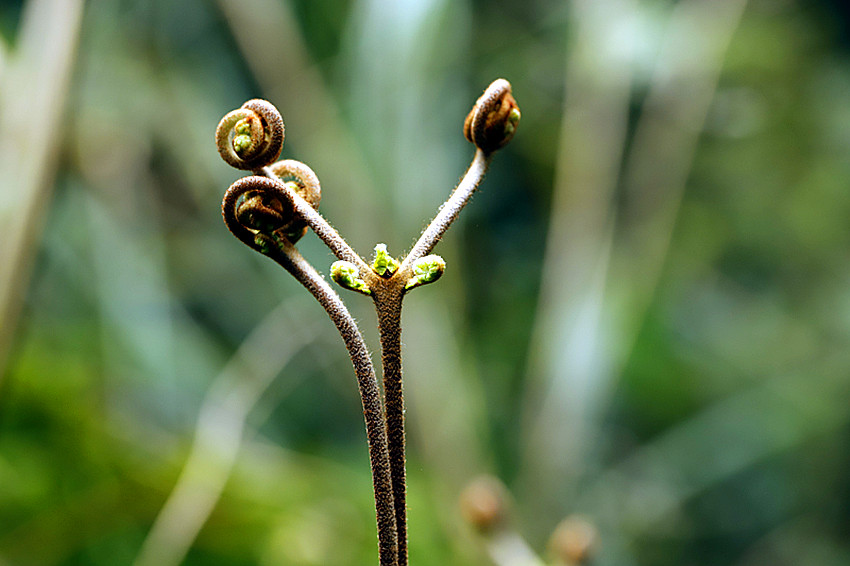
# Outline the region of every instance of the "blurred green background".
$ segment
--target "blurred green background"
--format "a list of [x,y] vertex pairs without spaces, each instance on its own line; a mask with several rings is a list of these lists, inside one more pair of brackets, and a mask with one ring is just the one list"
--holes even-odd
[[[307,162],[324,184],[321,211],[364,257],[380,241],[401,256],[454,185],[474,152],[460,133],[466,112],[491,79],[509,78],[524,115],[516,136],[498,155],[482,189],[437,249],[449,265],[441,282],[410,294],[403,317],[408,418],[411,558],[414,565],[492,565],[492,549],[463,522],[457,503],[462,488],[482,473],[501,478],[511,495],[511,523],[541,557],[554,564],[547,540],[561,519],[579,513],[600,533],[594,565],[849,565],[850,544],[850,12],[843,2],[778,0],[471,0],[29,0],[2,0],[0,18],[0,565],[375,565],[374,515],[363,422],[352,368],[339,338],[320,306],[277,265],[241,245],[220,222],[220,198],[239,173],[219,160],[212,137],[219,118],[251,97],[266,97],[282,111],[288,132],[283,156]],[[373,349],[377,343],[370,300],[343,293]],[[309,234],[298,247],[324,274],[334,258]]]

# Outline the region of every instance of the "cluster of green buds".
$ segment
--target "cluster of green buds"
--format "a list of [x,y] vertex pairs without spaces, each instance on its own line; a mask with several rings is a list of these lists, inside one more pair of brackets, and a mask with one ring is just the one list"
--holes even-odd
[[[442,257],[435,255],[429,255],[412,262],[411,266],[400,275],[397,274],[402,264],[388,253],[386,244],[380,243],[376,245],[374,259],[370,267],[373,274],[384,279],[389,279],[397,276],[406,277],[404,284],[405,291],[436,281],[444,272],[446,265]],[[347,261],[337,261],[332,264],[330,273],[333,280],[342,287],[366,295],[371,295],[372,291],[356,265]]]

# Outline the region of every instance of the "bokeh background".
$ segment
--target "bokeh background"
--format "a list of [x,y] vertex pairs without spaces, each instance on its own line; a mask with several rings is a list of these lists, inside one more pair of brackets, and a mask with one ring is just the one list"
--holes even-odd
[[[376,563],[374,516],[363,422],[353,373],[344,348],[322,309],[284,271],[230,236],[220,219],[220,198],[239,173],[219,160],[212,137],[219,118],[252,96],[270,99],[282,112],[288,132],[283,156],[308,162],[323,182],[322,212],[364,257],[380,241],[401,256],[463,172],[473,152],[460,127],[476,96],[496,77],[509,78],[524,114],[516,138],[498,155],[482,189],[437,249],[449,265],[443,279],[408,296],[403,320],[408,414],[411,557],[415,566],[514,564],[465,523],[457,503],[463,487],[482,473],[506,485],[512,528],[543,561],[556,563],[548,541],[562,518],[579,515],[598,532],[594,565],[849,565],[850,545],[850,13],[839,0],[465,0],[2,0],[0,10],[0,557],[2,566],[359,565]],[[377,343],[370,300],[343,294],[374,350]],[[309,234],[298,247],[324,273],[334,258]]]

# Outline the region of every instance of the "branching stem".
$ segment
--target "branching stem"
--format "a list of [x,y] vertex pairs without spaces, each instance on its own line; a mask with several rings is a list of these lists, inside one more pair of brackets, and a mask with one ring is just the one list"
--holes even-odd
[[[232,166],[255,173],[236,182],[226,192],[222,207],[225,222],[233,234],[249,247],[274,259],[307,288],[325,309],[342,336],[356,373],[365,417],[376,504],[380,566],[408,566],[405,452],[405,429],[401,347],[401,313],[403,296],[411,289],[437,280],[446,268],[440,256],[428,256],[468,202],[486,173],[494,152],[512,139],[521,116],[508,81],[498,78],[481,95],[464,123],[464,134],[476,147],[475,157],[463,177],[400,264],[388,254],[384,244],[377,245],[375,263],[370,267],[317,211],[321,193],[317,177],[306,165],[289,159],[271,164],[279,155],[285,133],[281,114],[267,101],[253,100],[223,118],[215,135],[221,156]],[[356,323],[341,300],[317,271],[303,258],[292,243],[303,235],[306,223],[340,260],[332,266],[331,275],[341,286],[372,296],[377,314],[382,355],[383,405],[371,358]],[[314,201],[309,203],[301,193]]]
[[401,338],[401,314],[403,297],[408,289],[406,285],[413,275],[413,264],[432,250],[469,200],[485,174],[491,157],[479,149],[466,173],[433,220],[427,226],[409,254],[405,257],[397,271],[389,277],[382,277],[370,269],[365,277],[375,304],[379,329],[382,358],[382,379],[389,455],[398,539],[398,566],[408,566],[406,488],[406,455],[405,406],[403,392]]
[[[236,219],[235,206],[241,194],[250,188],[256,188],[256,180],[267,180],[259,177],[251,177],[236,183],[227,191],[222,206],[225,223],[234,235],[245,244],[271,258],[284,268],[313,295],[325,310],[337,328],[349,353],[356,375],[363,408],[375,499],[380,566],[398,566],[398,539],[391,469],[383,407],[375,370],[365,342],[354,319],[338,295],[308,261],[286,239],[255,233],[242,226]],[[274,185],[285,185],[278,181]]]
[[285,241],[279,246],[280,253],[270,253],[270,257],[282,266],[313,294],[326,311],[336,326],[350,355],[356,374],[364,412],[375,496],[379,546],[379,562],[381,566],[400,566],[401,562],[397,560],[399,535],[397,521],[397,506],[394,502],[394,489],[392,473],[393,461],[389,453],[387,432],[384,428],[384,417],[379,388],[373,364],[365,343],[353,318],[338,295],[312,266],[303,257],[294,246]]

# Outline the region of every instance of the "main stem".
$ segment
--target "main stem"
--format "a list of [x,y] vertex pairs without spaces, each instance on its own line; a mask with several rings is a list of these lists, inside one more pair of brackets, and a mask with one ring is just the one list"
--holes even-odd
[[382,376],[384,392],[384,402],[392,486],[397,534],[398,566],[408,566],[407,529],[405,433],[405,410],[403,392],[401,352],[401,313],[403,288],[391,285],[389,287],[373,286],[373,294],[378,320],[382,358]]
[[[271,253],[270,257],[280,264],[311,292],[332,319],[344,341],[356,373],[364,413],[375,497],[379,550],[379,566],[402,566],[402,561],[396,557],[399,553],[399,540],[403,540],[397,530],[398,505],[394,501],[394,461],[389,453],[387,432],[392,428],[384,429],[384,415],[377,380],[372,361],[355,321],[339,297],[328,284],[291,244],[285,244],[280,253]],[[402,474],[404,463],[403,442],[402,444]],[[401,385],[399,372],[399,391]],[[405,562],[406,566],[406,547],[405,543]]]
[[361,275],[367,278],[371,290],[377,313],[382,354],[382,376],[384,392],[384,404],[397,536],[398,566],[408,566],[406,487],[405,425],[401,351],[401,313],[406,281],[410,278],[413,262],[431,251],[468,202],[487,171],[492,155],[478,149],[470,166],[458,185],[423,232],[394,275],[388,279],[381,278],[369,270],[361,270]]

